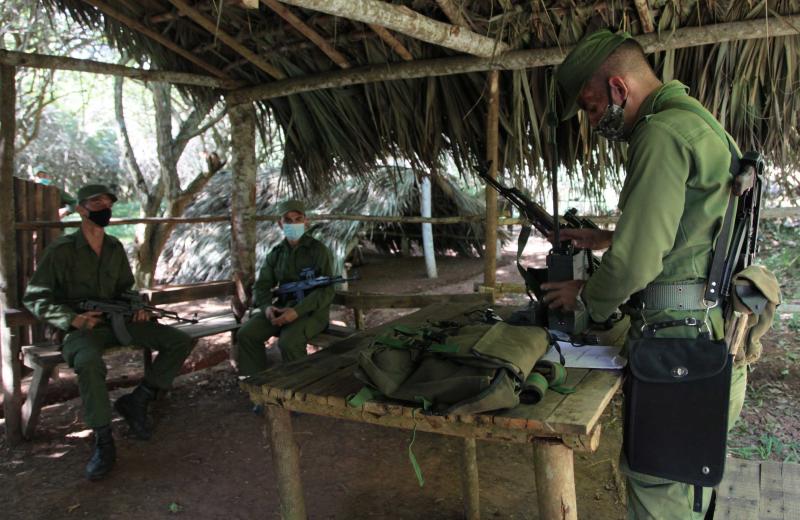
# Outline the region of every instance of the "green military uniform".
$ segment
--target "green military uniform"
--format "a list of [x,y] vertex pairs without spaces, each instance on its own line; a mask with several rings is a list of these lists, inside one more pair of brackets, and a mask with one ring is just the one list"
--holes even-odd
[[[692,103],[704,110],[697,101],[687,95],[685,86],[675,80],[658,87],[641,105],[628,139],[629,145],[625,179],[619,202],[621,216],[614,231],[612,246],[605,254],[599,267],[586,283],[581,296],[593,320],[602,322],[634,294],[652,284],[704,281],[709,273],[713,246],[727,206],[732,182],[729,166],[731,159],[729,147],[701,116],[675,105]],[[692,512],[693,486],[632,472],[623,459],[622,467],[628,478],[628,518],[661,520],[703,518],[703,514]],[[585,81],[571,84],[579,92],[588,77],[620,43],[620,35],[595,35],[596,41],[588,47],[579,45],[574,52],[583,54],[583,58],[568,58],[559,73],[559,82],[564,75],[583,76]],[[693,316],[702,322],[706,317],[706,310],[641,310],[628,309],[631,316],[630,340],[640,336],[643,322],[652,323]],[[733,370],[729,412],[729,429],[733,426],[742,408],[746,383],[746,367],[738,366]],[[708,323],[715,339],[724,337],[722,311],[716,307],[708,313]],[[658,330],[657,337],[695,337],[698,331],[690,326]],[[704,491],[703,510],[707,510],[712,490],[707,487]],[[575,112],[568,102],[563,114]],[[611,48],[602,48],[611,42]]]
[[[39,318],[67,332],[64,340],[62,353],[69,366],[77,372],[86,425],[96,428],[111,424],[111,409],[105,381],[106,367],[101,356],[105,348],[119,344],[108,324],[103,323],[89,330],[77,330],[70,326],[76,315],[82,313],[77,306],[78,301],[86,299],[113,299],[134,286],[134,279],[124,248],[117,238],[105,234],[100,255],[96,254],[81,231],[57,239],[46,249],[28,286],[23,299],[25,306]],[[145,375],[144,382],[152,388],[165,389],[169,387],[192,348],[192,342],[188,335],[174,328],[149,321],[127,324],[135,345],[152,348],[158,351],[158,356]]]
[[324,244],[307,234],[303,234],[294,248],[285,239],[270,251],[261,269],[254,287],[254,304],[257,310],[237,333],[239,373],[243,375],[250,375],[267,369],[267,360],[263,342],[273,336],[279,336],[278,344],[284,361],[292,361],[306,356],[306,345],[309,339],[326,329],[329,321],[329,311],[335,292],[333,285],[315,289],[300,301],[290,299],[285,302],[279,302],[278,306],[293,307],[299,316],[297,320],[281,327],[274,326],[263,312],[273,304],[272,289],[281,283],[300,281],[300,272],[306,268],[314,269],[314,276],[332,276],[332,255]]

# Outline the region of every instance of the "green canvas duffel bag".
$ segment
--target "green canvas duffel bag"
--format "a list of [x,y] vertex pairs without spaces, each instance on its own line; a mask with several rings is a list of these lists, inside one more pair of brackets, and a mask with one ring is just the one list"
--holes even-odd
[[[438,322],[425,327],[413,328],[398,326],[393,328],[391,333],[377,337],[371,345],[360,353],[356,376],[367,385],[349,401],[355,407],[377,395],[417,404],[429,412],[442,414],[470,414],[515,407],[520,401],[520,395],[538,360],[544,355],[550,342],[548,332],[540,327],[510,325],[504,322],[459,324],[455,322]],[[537,384],[539,398],[543,390]]]

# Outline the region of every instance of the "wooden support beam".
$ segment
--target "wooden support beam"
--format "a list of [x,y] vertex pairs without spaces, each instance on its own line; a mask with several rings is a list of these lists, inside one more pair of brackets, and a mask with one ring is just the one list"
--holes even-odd
[[453,24],[457,26],[466,28],[470,26],[468,24],[461,12],[461,6],[456,5],[452,0],[437,0],[437,3],[442,11]]
[[146,36],[210,73],[219,78],[224,79],[230,79],[230,77],[221,70],[207,63],[193,54],[179,46],[161,34],[147,27],[137,20],[118,11],[101,0],[82,0],[95,7],[104,13],[109,17],[114,19],[133,30],[138,32]]
[[[493,178],[497,177],[498,168],[499,116],[500,94],[500,72],[496,70],[489,72],[487,84],[488,96],[488,103],[486,137],[486,158],[490,165],[488,175]],[[497,223],[498,219],[497,192],[487,185],[485,189],[485,203],[486,221],[484,227],[484,285],[491,288],[496,284],[497,254]]]
[[143,81],[152,81],[199,86],[212,88],[231,89],[243,86],[243,82],[190,73],[155,70],[149,70],[91,60],[32,53],[25,53],[0,49],[0,64],[22,67],[26,67],[53,70],[65,70],[125,77]]
[[346,57],[334,48],[326,39],[300,19],[285,6],[276,0],[259,0],[272,10],[299,32],[311,41],[336,64],[343,69],[349,69],[351,66]]
[[408,61],[413,60],[413,57],[406,47],[388,30],[382,26],[375,24],[368,24],[369,27],[387,44],[391,47],[394,52],[400,56],[403,60]]
[[[572,47],[510,51],[490,59],[463,56],[413,61],[388,65],[381,64],[294,78],[259,86],[232,91],[228,99],[234,104],[268,99],[317,90],[375,82],[440,76],[497,70],[514,70],[560,64]],[[800,34],[800,15],[787,16],[678,29],[670,33],[642,35],[636,38],[648,53],[733,41],[785,36],[794,36]]]
[[378,0],[281,0],[285,3],[334,15],[368,24],[376,24],[423,41],[476,56],[491,57],[502,53],[508,50],[508,45],[503,42],[448,24],[426,17],[405,7]]
[[642,25],[642,28],[645,33],[652,33],[655,29],[653,17],[649,7],[647,0],[634,0],[634,3],[638,12],[640,21]]
[[208,32],[218,38],[226,45],[264,72],[275,79],[281,79],[285,78],[285,74],[239,42],[233,37],[218,28],[216,22],[208,17],[203,13],[191,6],[183,0],[167,0],[181,12]]
[[5,321],[5,309],[18,306],[16,262],[16,234],[14,228],[15,212],[14,189],[13,185],[16,119],[15,112],[16,95],[15,68],[7,65],[0,65],[0,245],[0,324],[0,363],[2,367],[2,387],[6,437],[8,444],[13,446],[22,441],[20,370],[21,370],[18,346]]

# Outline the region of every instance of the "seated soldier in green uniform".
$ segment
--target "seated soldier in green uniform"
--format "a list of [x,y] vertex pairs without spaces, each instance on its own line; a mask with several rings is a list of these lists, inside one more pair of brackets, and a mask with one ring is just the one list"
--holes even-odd
[[306,346],[309,339],[325,330],[329,321],[329,310],[335,293],[334,286],[319,287],[308,293],[300,300],[290,297],[282,301],[274,302],[272,290],[280,284],[297,281],[304,277],[301,273],[313,270],[313,277],[332,276],[332,254],[324,244],[305,233],[306,216],[303,201],[289,200],[281,204],[279,224],[286,238],[268,253],[254,287],[254,308],[250,318],[237,333],[237,363],[240,376],[252,375],[267,368],[267,360],[264,342],[271,337],[278,336],[278,343],[283,361],[292,361],[306,357]]
[[[124,248],[118,239],[105,233],[111,214],[111,209],[117,198],[106,186],[94,184],[79,189],[76,210],[82,218],[79,231],[60,237],[45,250],[23,298],[24,305],[37,317],[66,332],[63,343],[62,355],[77,374],[86,424],[94,430],[95,440],[94,452],[86,468],[86,475],[91,480],[100,479],[114,467],[116,455],[111,426],[111,407],[105,382],[106,367],[102,357],[104,349],[120,344],[101,312],[79,310],[78,302],[88,299],[115,299],[134,286],[134,278]],[[155,349],[159,353],[141,383],[134,391],[119,398],[113,406],[127,422],[134,437],[145,440],[150,438],[151,430],[147,420],[148,403],[155,398],[158,390],[168,389],[192,348],[192,341],[188,335],[174,328],[150,320],[146,312],[140,311],[127,326],[134,345]]]
[[[560,97],[558,116],[564,121],[581,109],[593,129],[607,139],[628,142],[626,174],[619,201],[621,215],[614,231],[591,229],[562,229],[561,239],[571,239],[578,248],[607,249],[598,268],[587,281],[555,282],[541,285],[548,292],[544,299],[553,308],[575,309],[579,298],[595,322],[604,322],[622,303],[632,319],[628,340],[639,338],[644,324],[691,318],[706,324],[715,340],[725,335],[721,308],[706,309],[703,299],[716,236],[726,211],[732,182],[730,171],[731,153],[728,145],[706,119],[714,120],[696,100],[687,95],[687,87],[677,81],[662,83],[651,68],[640,45],[627,34],[600,30],[583,39],[559,67],[556,78]],[[621,467],[627,478],[628,518],[675,520],[702,519],[710,501],[712,488],[703,488],[702,513],[693,512],[693,486],[632,471],[623,456]],[[733,370],[727,428],[732,427],[742,409],[746,384],[746,366],[740,365]],[[695,338],[699,332],[695,327],[663,329],[663,337]],[[694,111],[678,107],[692,104]],[[648,301],[646,308],[638,302]]]

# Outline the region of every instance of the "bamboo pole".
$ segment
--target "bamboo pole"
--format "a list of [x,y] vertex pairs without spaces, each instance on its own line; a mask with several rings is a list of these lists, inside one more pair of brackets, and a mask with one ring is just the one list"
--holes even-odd
[[646,33],[652,33],[654,30],[654,22],[653,17],[648,4],[647,0],[634,0],[635,5],[641,22],[643,31]]
[[253,285],[255,281],[256,231],[255,209],[256,177],[255,108],[251,105],[238,105],[227,108],[231,127],[231,145],[233,156],[232,169],[233,173],[231,191],[231,231],[232,273],[235,286],[232,308],[237,319],[241,319],[250,305]]
[[[466,56],[420,60],[398,63],[373,65],[298,77],[233,91],[230,96],[231,103],[240,103],[263,100],[305,92],[374,82],[412,79],[497,70],[515,70],[559,64],[573,47],[509,51],[489,59]],[[636,37],[648,53],[733,41],[795,35],[800,34],[800,15],[795,15],[678,29],[670,33],[653,33]]]
[[225,32],[218,27],[215,21],[209,18],[204,14],[191,6],[183,0],[167,0],[175,7],[198,25],[217,38],[234,51],[261,70],[270,76],[275,79],[280,79],[285,78],[285,74],[273,65],[269,63]]
[[213,88],[231,89],[245,85],[240,81],[221,79],[214,77],[190,73],[143,69],[85,59],[81,59],[34,53],[25,53],[0,49],[0,63],[13,66],[55,70],[65,70],[126,77],[132,79],[143,81],[168,82],[174,84],[181,84]]
[[[493,287],[496,281],[497,255],[497,230],[498,222],[497,193],[487,185],[485,191],[486,220],[484,228],[485,245],[484,250],[484,286]],[[498,165],[499,105],[500,101],[499,82],[499,71],[490,71],[488,78],[488,105],[486,140],[487,154],[486,158],[490,165],[488,174],[493,178],[497,178]]]
[[0,361],[2,365],[3,409],[4,407],[6,437],[9,445],[15,445],[22,441],[21,416],[20,362],[18,346],[5,322],[5,309],[18,306],[16,263],[16,240],[14,227],[15,213],[13,175],[14,171],[15,108],[16,97],[15,68],[7,65],[0,65],[0,245],[0,324]]
[[479,477],[477,459],[476,439],[473,437],[466,437],[462,439],[461,454],[461,472],[462,496],[464,515],[465,520],[480,520],[479,482]]
[[408,49],[387,29],[377,24],[367,24],[385,43],[391,47],[393,51],[406,61],[412,61],[413,57]]
[[229,79],[229,76],[221,70],[207,63],[190,52],[184,49],[159,33],[147,27],[137,20],[116,10],[101,0],[82,0],[95,7],[104,13],[109,17],[114,19],[131,29],[140,33],[155,41],[175,53],[198,66],[217,77],[223,79]]
[[576,489],[575,491],[573,450],[566,446],[559,440],[535,438],[533,442],[533,447],[535,478],[539,514],[539,518],[546,519],[577,520]]
[[290,412],[289,410],[276,406],[266,405],[265,410],[265,415],[270,443],[273,465],[275,469],[281,507],[281,517],[285,520],[306,520],[307,518],[301,479],[298,447],[293,435]]
[[417,39],[476,56],[489,57],[505,52],[509,47],[503,42],[445,23],[426,17],[403,6],[399,6],[379,0],[282,0],[283,3],[327,13],[336,16],[369,24],[376,24]]
[[300,19],[285,6],[276,0],[259,0],[265,5],[271,9],[304,36],[312,42],[336,64],[343,69],[349,69],[351,66],[346,57],[338,51],[322,36]]

